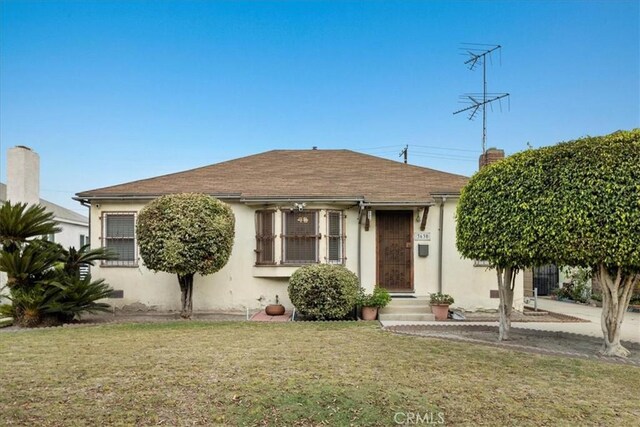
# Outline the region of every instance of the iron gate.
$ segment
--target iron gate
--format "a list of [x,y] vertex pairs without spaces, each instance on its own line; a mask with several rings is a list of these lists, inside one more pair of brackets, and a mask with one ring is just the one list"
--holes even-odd
[[549,295],[553,290],[559,288],[559,271],[556,265],[550,264],[533,268],[533,287],[537,288],[539,296]]

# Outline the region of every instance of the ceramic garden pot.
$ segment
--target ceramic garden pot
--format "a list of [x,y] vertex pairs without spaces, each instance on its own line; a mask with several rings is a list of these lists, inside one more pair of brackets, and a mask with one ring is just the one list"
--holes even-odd
[[376,307],[362,307],[362,319],[365,320],[376,320],[377,316],[378,308]]
[[279,304],[271,304],[266,306],[265,310],[266,314],[272,316],[276,316],[283,315],[285,312],[285,308],[283,305]]
[[432,313],[434,314],[435,320],[441,321],[443,320],[447,320],[448,316],[449,305],[431,305]]

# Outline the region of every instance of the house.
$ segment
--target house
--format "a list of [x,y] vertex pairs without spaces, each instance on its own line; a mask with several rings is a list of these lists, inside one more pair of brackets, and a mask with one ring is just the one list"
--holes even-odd
[[[139,257],[135,232],[136,216],[146,203],[161,195],[185,192],[205,193],[224,201],[232,207],[236,220],[234,249],[227,265],[214,275],[194,278],[194,310],[258,308],[275,300],[276,294],[288,307],[287,285],[289,277],[301,265],[317,263],[341,264],[357,274],[363,287],[370,291],[377,284],[389,290],[393,296],[424,296],[439,291],[453,295],[457,306],[469,310],[498,307],[496,274],[482,263],[460,258],[455,241],[455,210],[460,191],[467,181],[466,177],[380,158],[347,150],[314,150],[275,150],[182,172],[81,192],[74,198],[90,208],[91,245],[113,248],[121,257],[115,261],[106,261],[92,268],[93,277],[105,279],[117,292],[119,298],[111,301],[120,307],[135,303],[163,310],[179,310],[180,294],[176,276],[148,271]],[[522,282],[516,291],[515,309],[522,309]]]
[[[83,245],[89,243],[89,222],[88,218],[73,211],[39,197],[39,172],[40,162],[38,154],[30,148],[22,146],[18,146],[9,149],[7,154],[7,184],[0,183],[0,204],[8,200],[14,203],[21,203],[40,204],[45,207],[47,211],[53,214],[56,223],[61,231],[54,235],[46,236],[51,240],[67,248],[72,246],[78,248]],[[5,276],[3,272],[0,276],[0,287],[5,284]]]
[[40,198],[40,159],[38,154],[30,148],[25,146],[11,147],[7,152],[7,185],[0,183],[0,202],[8,200],[15,203],[42,204],[48,212],[53,213],[55,221],[61,229],[60,233],[48,237],[65,247],[78,247],[88,242],[89,231],[88,226],[88,218],[69,209]]
[[[82,215],[64,207],[43,199],[39,199],[40,205],[44,206],[47,212],[53,213],[55,222],[62,230],[58,233],[47,238],[58,243],[67,248],[72,246],[78,248],[83,245],[89,243],[89,237],[88,218]],[[0,182],[0,203],[4,203],[7,199],[6,193],[7,185]]]

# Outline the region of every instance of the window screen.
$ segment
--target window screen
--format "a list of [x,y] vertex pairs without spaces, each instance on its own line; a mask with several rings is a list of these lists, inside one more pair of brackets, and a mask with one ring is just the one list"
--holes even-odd
[[105,214],[104,237],[104,246],[119,255],[117,259],[104,262],[109,265],[130,265],[136,263],[135,246],[135,214]]
[[283,216],[283,263],[318,263],[318,243],[319,239],[318,228],[318,211],[284,211]]
[[256,264],[275,264],[275,232],[274,228],[275,222],[275,211],[256,211]]

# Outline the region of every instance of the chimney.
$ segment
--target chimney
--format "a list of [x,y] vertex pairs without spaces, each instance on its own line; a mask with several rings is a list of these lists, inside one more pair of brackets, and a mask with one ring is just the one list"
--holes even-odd
[[40,161],[39,155],[30,148],[25,146],[16,146],[8,150],[7,159],[7,199],[13,203],[18,203],[39,204],[40,199],[39,196],[40,191],[39,182]]
[[479,169],[481,169],[485,166],[497,162],[505,157],[504,150],[500,149],[492,148],[488,148],[485,153],[480,155],[479,160]]

